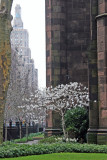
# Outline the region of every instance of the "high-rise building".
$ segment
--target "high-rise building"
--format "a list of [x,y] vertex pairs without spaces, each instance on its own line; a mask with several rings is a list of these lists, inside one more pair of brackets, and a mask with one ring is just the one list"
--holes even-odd
[[25,63],[29,63],[31,58],[31,52],[29,46],[29,35],[27,30],[23,28],[23,23],[21,17],[21,9],[20,5],[17,5],[15,8],[15,16],[13,24],[13,30],[11,34],[11,43],[12,47],[18,50],[18,54],[21,55],[22,55],[23,59],[24,59]]
[[27,30],[23,28],[23,22],[21,18],[21,9],[20,5],[16,5],[15,10],[15,17],[13,23],[13,31],[11,33],[11,45],[13,50],[17,51],[18,55],[20,55],[22,60],[20,61],[23,61],[22,65],[23,71],[21,68],[21,72],[20,75],[23,80],[23,78],[26,72],[28,72],[29,81],[28,82],[28,86],[34,89],[37,89],[38,87],[38,83],[37,78],[38,80],[38,76],[37,73],[35,77],[35,74],[34,69],[35,71],[34,61],[35,60],[31,59],[31,51],[29,47],[29,35]]
[[13,27],[19,29],[23,29],[23,23],[21,17],[21,9],[20,5],[17,5],[15,8],[15,14],[14,23]]

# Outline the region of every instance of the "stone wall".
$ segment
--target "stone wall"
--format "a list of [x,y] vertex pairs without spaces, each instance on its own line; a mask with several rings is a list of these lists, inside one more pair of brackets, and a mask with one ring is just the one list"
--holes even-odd
[[[88,86],[88,60],[87,51],[89,47],[90,41],[90,1],[88,0],[46,0],[46,85],[49,86],[55,86],[59,84],[66,84],[72,81],[73,82],[81,82],[86,85]],[[59,129],[59,125],[58,127],[55,119],[56,125],[55,127],[54,119],[54,114],[50,113],[49,120],[47,117],[47,128],[51,130],[50,133],[54,128]]]
[[68,0],[66,3],[67,10],[66,11],[66,34],[67,56],[68,74],[68,81],[77,82],[81,82],[86,85],[88,85],[88,66],[87,51],[88,47],[89,49],[90,39],[90,1],[88,0]]
[[107,144],[107,1],[105,0],[91,0],[91,22],[92,26],[91,31],[91,43],[89,57],[89,69],[90,73],[89,78],[90,76],[89,83],[90,103],[90,116],[89,114],[90,127],[88,131],[88,143]]
[[46,77],[47,82],[47,86],[51,85],[55,86],[62,83],[65,84],[71,81],[75,81],[84,83],[86,86],[88,83],[88,71],[87,48],[89,47],[90,37],[90,4],[89,0],[66,0],[68,1],[62,0],[46,0],[46,57],[47,63],[46,61],[47,67],[46,65],[47,79]]
[[97,138],[97,143],[100,144],[107,144],[107,1],[105,0],[99,0],[98,3],[98,16],[96,17],[97,25],[97,44],[98,66],[98,81],[99,105],[99,128]]
[[12,18],[10,13],[12,4],[12,0],[1,0],[0,9],[0,143],[2,143],[3,139],[3,128],[4,114],[5,100],[8,87],[9,81],[9,72],[11,61],[11,56],[10,39],[10,33],[12,29],[11,26],[11,20]]
[[91,22],[91,42],[88,55],[89,63],[89,89],[90,103],[89,118],[89,122],[88,139],[88,143],[96,143],[97,141],[97,131],[99,123],[99,118],[98,114],[99,116],[98,101],[98,78],[97,61],[97,25],[95,17],[97,16],[98,12],[98,4],[97,0],[93,0],[89,1],[91,2],[91,14],[90,12],[91,16],[90,20]]
[[[54,86],[60,83],[61,81],[61,74],[63,75],[63,73],[61,73],[61,68],[65,73],[66,71],[65,69],[63,70],[64,66],[61,67],[61,63],[63,60],[63,65],[66,64],[65,53],[66,49],[65,38],[65,17],[66,19],[65,12],[66,8],[65,7],[65,0],[46,0],[46,80],[47,86],[54,85]],[[64,80],[62,81],[65,81],[65,77],[66,73],[64,74],[63,78]]]

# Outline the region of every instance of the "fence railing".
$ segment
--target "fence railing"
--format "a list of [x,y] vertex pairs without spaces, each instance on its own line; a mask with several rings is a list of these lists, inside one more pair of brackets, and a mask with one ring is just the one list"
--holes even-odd
[[[17,121],[15,126],[12,126],[12,123],[9,123],[9,126],[7,126],[7,140],[12,140],[20,138],[20,134],[19,121],[18,123]],[[34,124],[36,125],[31,125],[33,126],[29,125],[28,128],[28,134],[33,133],[42,132],[43,131],[43,127],[42,127],[38,124]],[[26,125],[21,125],[21,134],[23,138],[26,134]],[[3,131],[3,137],[5,140],[5,126],[4,124]]]

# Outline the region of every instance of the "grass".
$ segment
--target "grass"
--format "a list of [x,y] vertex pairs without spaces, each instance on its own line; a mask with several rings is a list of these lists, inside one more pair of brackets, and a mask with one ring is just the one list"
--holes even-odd
[[29,134],[29,137],[36,138],[44,138],[44,133],[39,132],[37,133],[33,133]]
[[43,137],[44,135],[44,133],[40,132],[36,132],[38,133],[30,133],[29,136],[32,137],[37,136],[37,137],[42,135]]
[[28,141],[32,141],[34,139],[32,137],[28,137],[28,139],[25,137],[21,138],[23,139],[15,139],[14,142],[17,143],[24,143]]
[[53,154],[48,154],[40,155],[28,156],[24,157],[12,158],[0,158],[2,160],[107,160],[107,154],[103,154],[102,152],[102,154],[96,153],[57,153]]

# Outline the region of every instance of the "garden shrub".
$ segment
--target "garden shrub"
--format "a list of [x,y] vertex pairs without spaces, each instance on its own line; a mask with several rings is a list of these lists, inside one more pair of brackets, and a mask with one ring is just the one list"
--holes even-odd
[[40,144],[43,143],[51,143],[62,142],[62,137],[56,136],[51,136],[40,140],[39,142]]
[[71,130],[71,135],[72,133],[77,140],[78,138],[78,141],[81,141],[82,140],[86,142],[86,137],[87,131],[89,127],[89,115],[88,110],[83,107],[77,107],[75,108],[70,109],[72,110],[68,110],[65,116],[65,122],[67,130],[69,133]]
[[97,145],[93,144],[89,145],[89,144],[71,143],[58,143],[48,144],[44,143],[46,144],[32,145],[28,145],[22,144],[24,145],[19,144],[11,143],[7,145],[5,142],[3,145],[0,145],[0,158],[17,157],[21,156],[34,155],[47,154],[54,153],[67,152],[71,152],[69,153],[73,152],[86,153],[107,153],[107,146],[105,145]]

